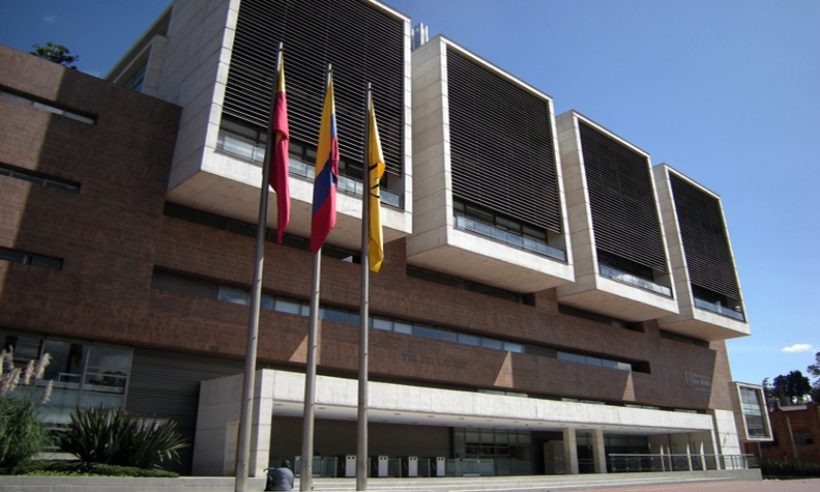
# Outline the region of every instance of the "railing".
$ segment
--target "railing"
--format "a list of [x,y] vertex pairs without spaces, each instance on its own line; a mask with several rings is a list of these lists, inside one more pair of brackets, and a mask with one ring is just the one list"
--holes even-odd
[[708,301],[694,297],[694,303],[696,307],[716,313],[725,316],[741,321],[745,321],[745,317],[742,311],[741,311],[724,306],[721,304]]
[[759,467],[759,463],[754,455],[676,454],[620,454],[612,453],[608,455],[609,472],[651,472],[708,470],[725,469],[746,469]]
[[524,250],[561,261],[566,261],[566,253],[541,241],[498,229],[491,225],[480,222],[462,215],[455,215],[455,227],[479,234]]
[[445,464],[446,476],[451,477],[474,476],[495,476],[495,468],[493,459],[455,458],[457,459],[447,459]]
[[[334,478],[338,476],[339,467],[338,466],[339,461],[337,457],[320,457],[316,456],[313,458],[312,469],[312,476],[315,477]],[[300,476],[301,470],[301,456],[296,455],[293,462],[294,465],[293,470],[296,477]],[[280,461],[279,459],[270,460],[272,466],[277,466]]]
[[[220,131],[217,147],[220,151],[261,166],[264,159],[265,145],[258,145],[224,131]],[[290,174],[312,179],[314,175],[314,166],[306,163],[291,155],[289,159],[289,170]],[[362,182],[343,176],[339,176],[337,187],[339,191],[349,194],[362,196]],[[402,209],[402,196],[384,189],[380,193],[381,202]]]
[[599,270],[601,275],[608,278],[619,282],[637,287],[663,295],[667,297],[672,297],[671,289],[667,287],[629,273],[605,264],[599,264]]

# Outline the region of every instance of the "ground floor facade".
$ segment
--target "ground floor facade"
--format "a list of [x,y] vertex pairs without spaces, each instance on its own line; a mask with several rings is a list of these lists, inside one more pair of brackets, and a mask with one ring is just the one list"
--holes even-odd
[[[407,476],[414,461],[417,475],[448,476],[460,474],[499,475],[603,473],[650,466],[660,471],[725,468],[740,465],[715,457],[740,455],[732,412],[720,411],[706,414],[529,398],[520,396],[472,392],[371,381],[369,416],[371,472],[374,476]],[[257,371],[250,467],[257,476],[281,459],[297,459],[300,453],[304,387],[304,374],[278,370]],[[242,380],[241,374],[203,381],[200,392],[192,473],[200,475],[229,475],[233,472]],[[315,470],[323,476],[343,476],[356,468],[346,465],[356,452],[357,380],[319,375],[316,388]]]

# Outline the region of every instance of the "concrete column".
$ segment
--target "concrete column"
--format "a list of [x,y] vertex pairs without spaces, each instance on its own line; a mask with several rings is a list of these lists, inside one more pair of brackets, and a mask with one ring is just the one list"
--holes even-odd
[[607,473],[607,468],[604,437],[603,430],[597,429],[592,431],[592,442],[594,466],[595,473]]
[[693,466],[692,459],[690,442],[688,440],[685,444],[685,450],[687,458],[688,467],[689,471],[693,471]]
[[576,432],[574,428],[563,429],[564,462],[565,473],[570,474],[578,474],[579,470],[577,452],[577,445]]

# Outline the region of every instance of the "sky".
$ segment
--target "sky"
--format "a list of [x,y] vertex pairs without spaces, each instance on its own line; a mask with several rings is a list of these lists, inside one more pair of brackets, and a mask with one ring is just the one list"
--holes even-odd
[[[753,336],[728,341],[733,379],[753,383],[795,370],[805,371],[820,348],[820,318],[814,310],[820,306],[820,197],[819,152],[820,122],[820,1],[808,0],[391,0],[385,3],[417,22],[428,24],[431,37],[440,34],[553,97],[557,114],[573,108],[651,154],[653,164],[666,163],[721,195]],[[169,4],[171,0],[0,0],[0,43],[25,51],[51,40],[80,55],[78,69],[103,77]]]

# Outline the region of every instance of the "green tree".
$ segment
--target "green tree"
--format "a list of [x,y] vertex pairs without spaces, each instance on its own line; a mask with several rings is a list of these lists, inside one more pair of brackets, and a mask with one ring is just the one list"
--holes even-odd
[[44,46],[37,44],[33,45],[33,49],[30,53],[40,57],[62,65],[68,68],[75,69],[77,68],[75,64],[79,59],[79,55],[72,54],[66,46],[54,43],[50,41]]
[[810,393],[812,388],[808,378],[799,371],[795,370],[790,372],[786,375],[780,375],[774,378],[773,383],[775,393],[781,405],[788,405],[797,404],[803,402]]
[[807,369],[808,374],[812,376],[814,380],[811,391],[812,400],[816,403],[820,403],[820,352],[815,353],[815,363],[808,366]]

